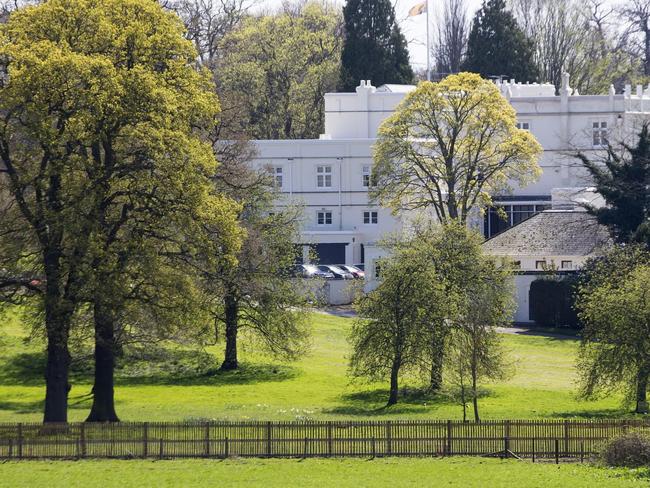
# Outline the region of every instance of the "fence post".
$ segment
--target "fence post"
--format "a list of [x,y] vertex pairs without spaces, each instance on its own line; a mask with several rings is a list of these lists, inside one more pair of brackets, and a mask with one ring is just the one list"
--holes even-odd
[[81,455],[84,459],[87,455],[86,439],[85,430],[85,423],[81,423],[80,430]]
[[375,442],[375,438],[374,435],[371,439],[371,446],[372,458],[374,459],[376,456]]
[[148,454],[148,422],[144,422],[143,427],[143,458],[147,458]]
[[564,456],[568,458],[569,452],[569,421],[565,419],[564,424]]
[[447,455],[452,455],[452,421],[448,419],[447,424],[447,442],[446,451]]
[[229,442],[228,437],[225,437],[224,442],[224,458],[228,459],[227,458],[229,457]]
[[20,459],[22,459],[23,455],[23,427],[22,423],[18,423],[17,426],[17,436],[18,444],[17,448],[18,452],[17,452],[19,460]]
[[584,461],[584,441],[581,441],[580,448],[580,460],[582,464]]
[[390,420],[386,421],[386,442],[387,440],[386,447],[387,455],[390,456],[392,455],[392,424]]
[[332,457],[333,448],[332,427],[332,422],[328,420],[327,427],[327,432],[328,452],[328,457]]
[[303,458],[306,458],[307,456],[308,442],[308,438],[309,437],[305,436],[304,441],[304,451]]
[[535,463],[535,453],[536,455],[535,448],[535,439],[533,436],[532,441],[532,462]]
[[159,459],[162,460],[163,458],[163,440],[161,437],[159,440]]
[[554,440],[555,454],[555,458],[556,464],[559,464],[559,440],[557,439]]
[[271,433],[272,429],[272,425],[271,421],[267,421],[267,444],[266,453],[268,457],[270,457],[272,453],[271,438],[272,440]]
[[206,421],[205,428],[205,455],[206,457],[210,457],[210,423]]

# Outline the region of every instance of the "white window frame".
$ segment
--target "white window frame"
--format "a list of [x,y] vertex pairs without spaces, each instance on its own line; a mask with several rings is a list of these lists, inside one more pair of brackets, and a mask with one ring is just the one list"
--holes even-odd
[[332,215],[332,211],[326,210],[320,210],[318,211],[317,212],[317,216],[316,222],[318,226],[325,226],[332,225],[333,221]]
[[530,131],[531,125],[530,121],[524,120],[520,121],[517,121],[516,123],[516,127],[521,130],[523,130]]
[[609,135],[609,124],[607,120],[598,119],[598,120],[591,120],[591,126],[592,146],[595,148],[599,148],[606,147],[608,143]]
[[362,186],[368,189],[371,185],[371,166],[369,165],[364,165],[362,168]]
[[280,190],[283,186],[283,167],[281,166],[274,166],[268,169],[273,179],[273,184],[275,188],[280,188]]
[[370,210],[366,211],[363,211],[363,221],[364,225],[373,225],[378,224],[378,211]]
[[317,173],[317,188],[332,188],[332,165],[318,165],[316,173]]
[[[573,269],[573,261],[571,260],[562,260],[561,263],[561,269],[569,270]],[[566,263],[566,267],[565,265]]]

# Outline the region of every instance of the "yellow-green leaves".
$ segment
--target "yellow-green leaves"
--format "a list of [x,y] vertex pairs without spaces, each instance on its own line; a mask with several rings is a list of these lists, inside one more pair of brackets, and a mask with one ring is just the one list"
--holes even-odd
[[381,203],[391,207],[396,211],[432,207],[441,221],[456,219],[464,221],[473,208],[490,205],[492,195],[509,190],[512,183],[525,185],[537,179],[541,173],[537,160],[542,148],[531,133],[516,128],[516,113],[494,84],[472,73],[462,73],[445,78],[440,83],[423,82],[401,102],[394,113],[382,123],[374,150],[374,174],[376,185],[370,194]]
[[297,14],[285,13],[248,18],[241,27],[224,38],[225,55],[218,68],[217,75],[221,95],[229,109],[236,112],[242,131],[252,138],[266,139],[315,138],[321,133],[323,120],[323,93],[335,88],[339,71],[341,43],[340,32],[340,14],[329,11],[317,3],[306,3]]

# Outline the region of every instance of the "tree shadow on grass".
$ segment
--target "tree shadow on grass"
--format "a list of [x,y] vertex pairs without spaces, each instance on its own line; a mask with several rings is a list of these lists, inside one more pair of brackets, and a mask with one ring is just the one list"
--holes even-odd
[[646,419],[648,417],[646,416],[638,414],[634,414],[632,410],[623,408],[615,408],[592,410],[585,409],[583,410],[575,410],[571,411],[557,412],[547,415],[547,417],[556,418],[574,418],[582,420],[599,419],[607,419],[630,418]]
[[[241,363],[239,369],[231,371],[220,371],[215,356],[203,351],[181,350],[157,350],[146,354],[130,353],[119,359],[115,374],[117,386],[157,385],[196,386],[214,386],[286,381],[299,376],[300,370],[289,365],[266,363]],[[7,359],[0,369],[0,384],[4,385],[43,386],[46,361],[45,352],[27,352],[14,355]],[[93,375],[92,361],[85,357],[72,362],[70,372],[70,384],[83,383],[92,383]]]
[[423,389],[402,389],[399,394],[397,405],[386,406],[389,394],[388,389],[380,388],[372,390],[368,390],[341,395],[344,405],[322,411],[331,414],[357,416],[389,416],[426,411],[455,403],[448,393],[432,393]]
[[118,376],[116,382],[118,386],[157,385],[182,386],[211,386],[238,385],[286,381],[298,377],[301,373],[299,369],[291,366],[266,363],[262,364],[258,363],[254,364],[240,363],[240,367],[236,370],[230,371],[222,371],[217,366],[201,372],[158,373],[130,376]]

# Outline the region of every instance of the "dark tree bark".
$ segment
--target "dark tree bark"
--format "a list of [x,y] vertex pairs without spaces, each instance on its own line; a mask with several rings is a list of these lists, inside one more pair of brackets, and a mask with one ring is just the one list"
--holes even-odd
[[635,412],[642,414],[647,414],[649,411],[647,399],[647,393],[648,381],[650,374],[650,369],[646,368],[641,368],[637,375],[636,402],[636,407]]
[[111,305],[98,296],[94,302],[95,349],[94,354],[95,364],[93,394],[93,404],[86,422],[119,422],[115,409],[114,396],[114,380],[115,358],[117,350],[117,344],[115,334],[115,317]]
[[[47,359],[45,375],[46,387],[43,423],[67,421],[68,393],[70,389],[69,376],[70,355],[68,345],[70,322],[74,307],[66,298],[61,269],[62,250],[60,245],[62,233],[53,227],[48,240],[45,236],[45,232],[41,233],[41,238],[45,245],[43,254],[46,282],[44,302],[45,314],[45,323],[47,338]],[[54,180],[54,189],[50,190],[49,199],[54,202],[53,208],[58,209],[57,192],[58,186]],[[74,279],[74,273],[70,272],[68,278],[68,286]]]
[[439,338],[435,338],[432,342],[430,383],[429,388],[431,392],[438,392],[442,387],[443,378],[442,377],[444,353],[444,344],[443,340]]
[[478,378],[478,370],[477,372],[478,365],[478,361],[475,350],[473,351],[472,358],[471,372],[472,380],[472,399],[474,414],[474,419],[476,423],[480,422],[479,412],[478,407],[478,390],[477,386]]
[[390,380],[390,391],[387,406],[390,406],[396,404],[398,400],[398,378],[400,366],[400,362],[399,358],[395,358],[393,362],[391,369]]
[[227,293],[224,298],[225,314],[225,333],[226,339],[225,358],[221,366],[221,370],[227,371],[236,369],[238,368],[237,345],[238,323],[239,306],[236,297],[231,293]]

